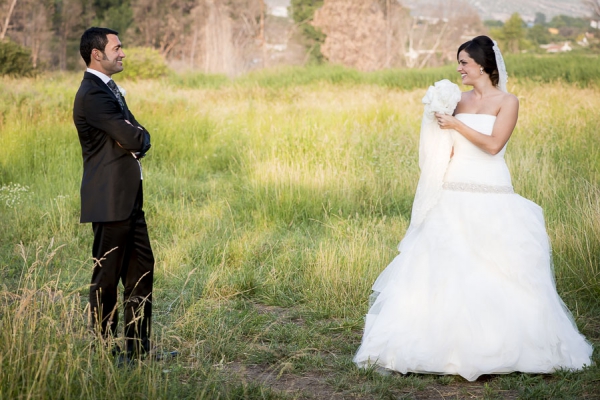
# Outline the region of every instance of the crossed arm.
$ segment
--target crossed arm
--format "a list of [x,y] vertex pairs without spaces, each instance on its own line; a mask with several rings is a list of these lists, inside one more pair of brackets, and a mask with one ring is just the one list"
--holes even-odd
[[123,149],[133,154],[138,158],[143,157],[150,147],[150,135],[148,131],[136,121],[135,117],[130,112],[131,121],[125,118],[119,106],[109,94],[104,91],[99,89],[88,92],[84,103],[86,119],[88,124],[93,127],[104,132],[110,137]]

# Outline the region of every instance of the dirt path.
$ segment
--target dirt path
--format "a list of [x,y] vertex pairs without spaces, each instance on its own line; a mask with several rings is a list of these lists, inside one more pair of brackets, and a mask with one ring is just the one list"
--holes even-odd
[[[277,393],[281,393],[283,397],[295,399],[371,399],[383,398],[381,394],[373,394],[360,389],[369,382],[347,382],[344,371],[332,371],[326,372],[314,370],[295,372],[291,365],[287,366],[283,363],[276,363],[272,365],[251,365],[241,362],[232,362],[224,366],[225,371],[234,379],[247,383],[254,383],[270,389]],[[408,387],[392,390],[393,398],[410,399],[478,399],[490,396],[488,385],[494,380],[495,376],[482,376],[475,382],[469,382],[459,377],[448,377],[446,384],[438,383],[428,384],[421,388]],[[254,304],[255,309],[261,314],[268,314],[276,317],[277,321],[296,324],[300,330],[306,325],[304,320],[293,315],[294,310],[275,306],[268,306],[261,304]],[[496,398],[509,399],[517,399],[519,392],[515,390],[501,390],[495,389],[492,396]],[[393,374],[394,379],[402,380],[408,378],[401,374]],[[339,382],[346,380],[345,384]],[[336,357],[333,353],[330,357]]]

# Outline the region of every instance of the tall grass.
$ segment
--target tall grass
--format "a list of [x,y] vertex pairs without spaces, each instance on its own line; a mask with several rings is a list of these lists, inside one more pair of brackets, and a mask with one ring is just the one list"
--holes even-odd
[[[229,86],[270,88],[274,90],[315,84],[354,85],[374,85],[397,89],[410,90],[423,88],[438,80],[447,79],[460,83],[455,64],[441,67],[422,69],[393,69],[370,72],[362,72],[337,65],[315,65],[303,67],[293,67],[289,66],[255,71],[237,78],[230,79],[223,75],[196,73],[174,74],[169,77],[170,84],[179,87],[213,89]],[[508,66],[509,83],[515,79],[540,83],[564,82],[574,84],[583,88],[591,86],[597,87],[600,82],[600,66],[597,55],[578,54],[560,54],[540,55],[530,54],[506,55],[506,62]]]
[[597,54],[566,53],[554,54],[539,55],[529,54],[509,55],[505,61],[510,68],[509,75],[522,80],[531,80],[538,83],[561,82],[575,84],[580,87],[597,86],[600,81],[600,68]]
[[[86,330],[87,310],[78,289],[85,288],[70,288],[62,282],[61,275],[74,271],[49,272],[56,260],[56,256],[64,245],[56,246],[51,240],[45,247],[39,246],[33,251],[22,244],[16,245],[16,251],[21,259],[21,276],[9,290],[5,284],[0,293],[0,399],[28,398],[73,399],[162,399],[185,398],[211,399],[228,398],[275,398],[270,389],[249,383],[227,381],[205,358],[196,362],[192,373],[185,373],[186,385],[180,382],[182,366],[167,363],[157,364],[145,359],[127,367],[118,367],[110,351],[112,344],[99,339]],[[180,339],[159,324],[155,324],[155,338],[157,346],[167,346]]]
[[[91,227],[78,224],[81,151],[69,113],[80,76],[58,75],[23,80],[1,79],[0,86],[4,98],[0,106],[0,279],[0,398],[114,398],[204,398],[279,398],[285,395],[232,374],[232,366],[260,365],[276,376],[315,372],[330,374],[339,392],[373,397],[398,395],[397,390],[420,390],[438,380],[408,380],[403,383],[356,372],[349,360],[358,344],[370,286],[377,275],[397,253],[396,247],[407,227],[418,174],[417,159],[418,133],[425,87],[440,78],[452,76],[452,69],[431,70],[413,81],[389,71],[371,76],[337,68],[312,68],[256,73],[233,82],[205,77],[210,83],[195,81],[193,76],[152,81],[118,82],[127,89],[129,106],[152,134],[153,148],[144,162],[145,207],[156,258],[154,337],[161,346],[178,348],[183,353],[179,361],[165,364],[141,363],[126,375],[116,368],[109,354],[85,331],[85,300],[90,272]],[[600,340],[600,206],[600,149],[596,134],[600,122],[598,89],[558,82],[539,84],[530,79],[513,79],[508,84],[521,102],[520,119],[506,154],[517,192],[543,206],[553,247],[558,288],[585,334],[595,341]],[[594,385],[598,369],[536,385],[550,390],[567,378],[579,383],[568,392],[579,398]],[[489,389],[492,393],[508,385],[525,396],[532,383],[517,377]]]

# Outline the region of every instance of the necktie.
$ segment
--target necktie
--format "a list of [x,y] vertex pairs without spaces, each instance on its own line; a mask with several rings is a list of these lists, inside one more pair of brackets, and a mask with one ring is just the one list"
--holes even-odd
[[113,80],[109,80],[107,84],[107,85],[111,90],[117,99],[120,105],[123,110],[125,109],[124,103],[119,90],[116,84]]

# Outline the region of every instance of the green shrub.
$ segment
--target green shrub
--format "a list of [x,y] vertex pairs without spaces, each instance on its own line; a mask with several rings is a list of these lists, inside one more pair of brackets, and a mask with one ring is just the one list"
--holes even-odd
[[[363,72],[350,68],[332,64],[300,66],[284,66],[268,69],[258,69],[231,80],[224,75],[189,72],[182,74],[172,74],[168,81],[175,86],[194,89],[201,88],[217,89],[225,86],[254,87],[277,89],[325,83],[339,86],[366,85],[382,86],[402,90],[411,90],[425,88],[442,79],[448,79],[456,83],[461,81],[454,62],[441,67],[418,69],[399,68],[368,72]],[[506,54],[510,86],[519,80],[549,83],[554,82],[563,82],[583,87],[589,87],[600,85],[600,66],[595,55],[579,54],[572,52],[568,54]]]
[[30,50],[15,43],[7,40],[3,41],[0,41],[0,75],[25,76],[33,75],[35,71],[30,60]]
[[155,49],[144,47],[133,47],[124,49],[126,57],[123,61],[124,66],[124,70],[119,74],[119,78],[142,79],[151,79],[160,77],[166,75],[169,69],[163,56]]
[[581,87],[588,87],[600,84],[600,64],[596,55],[591,55],[572,53],[535,55],[531,54],[507,55],[506,60],[510,80],[511,76],[516,78],[546,83],[560,81],[577,85]]

